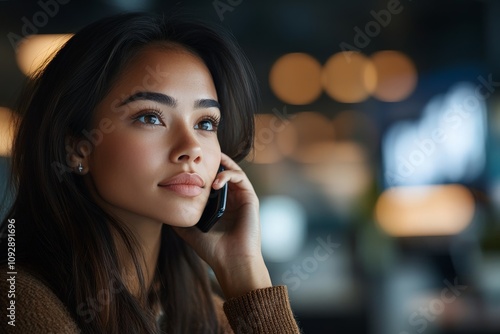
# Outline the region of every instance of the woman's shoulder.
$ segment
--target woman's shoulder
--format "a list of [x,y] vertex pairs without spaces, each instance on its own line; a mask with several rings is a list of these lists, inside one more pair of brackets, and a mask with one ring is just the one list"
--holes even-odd
[[5,329],[7,333],[79,333],[78,328],[63,303],[47,285],[35,275],[26,269],[16,266],[15,270],[11,270],[5,265],[0,266],[0,289],[3,293],[0,297],[1,310],[7,310],[7,314],[8,322],[2,321],[0,327]]

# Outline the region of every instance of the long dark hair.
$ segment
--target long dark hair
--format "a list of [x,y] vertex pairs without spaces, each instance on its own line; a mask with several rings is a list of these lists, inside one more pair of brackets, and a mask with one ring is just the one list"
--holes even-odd
[[[238,161],[248,154],[253,142],[253,114],[257,108],[258,96],[255,76],[247,60],[234,40],[229,34],[199,22],[135,13],[105,18],[86,27],[74,35],[39,73],[32,78],[19,100],[18,110],[22,117],[13,147],[12,162],[12,178],[15,195],[13,204],[2,225],[5,229],[7,219],[16,218],[16,260],[46,282],[67,307],[82,331],[88,333],[214,333],[219,329],[206,268],[198,257],[169,226],[163,226],[161,251],[152,288],[146,289],[135,238],[120,222],[96,205],[80,177],[71,172],[67,159],[66,140],[70,138],[89,139],[83,135],[91,132],[91,122],[94,109],[109,91],[117,77],[128,61],[146,46],[155,43],[173,43],[180,44],[200,57],[211,72],[221,107],[221,123],[218,133],[222,151]],[[130,293],[119,265],[111,229],[118,231],[133,258],[142,291],[139,298]],[[157,328],[156,316],[160,303],[164,314],[161,329]],[[6,241],[2,240],[2,262],[6,259]]]

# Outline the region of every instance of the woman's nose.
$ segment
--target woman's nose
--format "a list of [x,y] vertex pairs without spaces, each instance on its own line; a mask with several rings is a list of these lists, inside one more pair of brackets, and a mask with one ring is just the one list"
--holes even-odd
[[193,128],[189,129],[188,127],[183,125],[178,127],[177,131],[173,134],[174,138],[174,145],[171,151],[171,161],[175,163],[191,163],[189,162],[199,163],[202,158],[202,152],[201,147],[196,137],[195,131]]

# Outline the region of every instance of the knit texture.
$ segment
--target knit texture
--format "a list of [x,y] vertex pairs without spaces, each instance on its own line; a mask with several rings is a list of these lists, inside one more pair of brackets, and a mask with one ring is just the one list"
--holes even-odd
[[[2,318],[0,325],[0,333],[18,334],[37,333],[52,334],[68,334],[81,333],[64,305],[47,286],[37,279],[23,271],[18,269],[15,279],[15,285],[11,286],[10,282],[6,280],[13,276],[7,274],[5,268],[2,267],[0,286],[1,295],[0,298],[0,308],[2,311]],[[5,313],[10,304],[10,300],[15,300],[15,326],[9,325],[10,318],[6,317]],[[8,299],[7,292],[12,290],[15,286],[15,299]]]
[[[15,298],[8,298],[8,293],[11,289],[11,283],[7,280],[11,277],[3,267],[0,273],[0,307],[3,319],[0,323],[0,333],[17,334],[70,334],[81,333],[65,306],[49,288],[39,280],[25,271],[19,269],[15,278]],[[220,298],[214,296],[214,300],[223,333],[231,333],[242,334],[247,333],[260,334],[271,333],[275,334],[300,333],[289,304],[286,286],[278,286],[264,289],[254,290],[243,296],[223,302]],[[11,300],[15,300],[15,326],[9,325],[8,308]]]
[[274,334],[278,333],[283,334],[291,334],[300,332],[298,328],[289,304],[288,295],[286,286],[276,286],[276,287],[254,290],[243,296],[228,300],[224,305],[224,311],[231,326],[235,333],[242,334],[251,333]]

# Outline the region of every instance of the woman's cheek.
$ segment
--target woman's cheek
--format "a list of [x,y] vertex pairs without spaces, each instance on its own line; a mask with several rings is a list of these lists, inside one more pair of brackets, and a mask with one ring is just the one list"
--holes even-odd
[[162,151],[156,147],[154,141],[148,140],[135,136],[122,136],[114,135],[103,140],[102,144],[96,148],[94,163],[95,168],[93,172],[99,174],[112,180],[119,176],[119,178],[138,178],[150,176],[154,176],[155,166],[161,166],[165,159],[159,151]]

